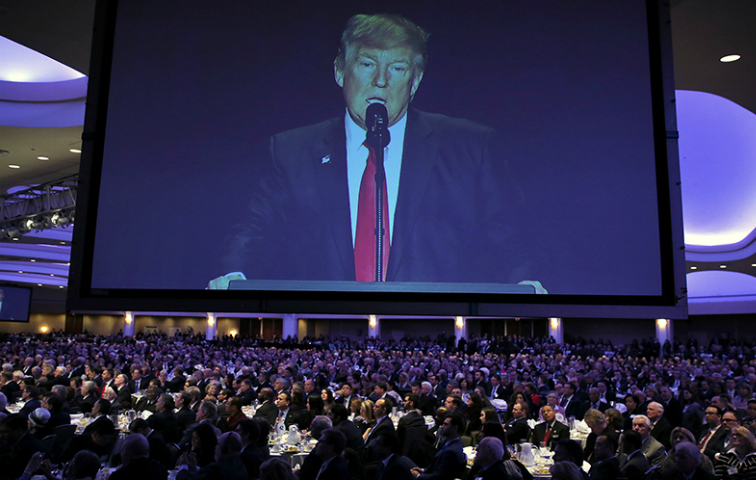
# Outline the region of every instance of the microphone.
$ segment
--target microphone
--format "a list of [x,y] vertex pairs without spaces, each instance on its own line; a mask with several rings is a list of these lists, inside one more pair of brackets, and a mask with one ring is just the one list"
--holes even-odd
[[385,105],[378,103],[371,103],[366,110],[365,120],[367,129],[366,140],[368,146],[381,151],[390,143],[390,133],[388,129],[388,113]]

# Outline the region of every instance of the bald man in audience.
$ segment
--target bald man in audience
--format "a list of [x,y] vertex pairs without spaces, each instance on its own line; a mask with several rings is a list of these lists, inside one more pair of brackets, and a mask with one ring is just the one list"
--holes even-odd
[[669,450],[671,447],[670,439],[673,428],[668,419],[664,416],[665,408],[661,403],[655,402],[651,402],[647,409],[647,416],[651,423],[651,436],[661,443],[665,448],[665,450]]
[[492,437],[485,437],[478,444],[473,465],[467,478],[485,480],[497,480],[518,478],[522,477],[519,469],[510,461],[504,462],[504,445],[498,438]]
[[132,433],[124,440],[121,451],[122,466],[110,475],[111,480],[166,480],[168,476],[168,471],[164,465],[157,461],[150,459],[150,446],[146,437],[138,433]]

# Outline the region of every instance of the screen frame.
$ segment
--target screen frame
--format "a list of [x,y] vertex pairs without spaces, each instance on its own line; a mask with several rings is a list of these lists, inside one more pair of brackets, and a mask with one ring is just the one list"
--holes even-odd
[[670,18],[669,6],[660,0],[646,0],[649,30],[649,52],[656,166],[662,288],[660,295],[638,296],[604,295],[541,295],[462,293],[368,292],[265,290],[245,291],[142,289],[97,289],[91,287],[95,233],[104,147],[109,88],[116,24],[117,1],[99,0],[96,7],[87,107],[84,126],[79,183],[79,192],[68,293],[67,310],[76,312],[99,311],[162,311],[191,310],[222,313],[245,312],[272,313],[301,312],[325,314],[356,314],[468,316],[502,316],[622,318],[687,318],[687,309],[680,176],[678,158]]
[[6,289],[10,288],[18,290],[23,290],[28,292],[28,303],[26,306],[26,320],[12,320],[8,319],[0,318],[0,322],[17,323],[30,323],[33,288],[14,284],[4,283],[6,284],[0,284],[0,289],[6,290]]

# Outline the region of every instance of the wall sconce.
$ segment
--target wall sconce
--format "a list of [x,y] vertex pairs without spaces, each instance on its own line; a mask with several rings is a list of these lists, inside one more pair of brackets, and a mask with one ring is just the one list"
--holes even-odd
[[551,328],[555,330],[558,328],[559,324],[559,319],[557,318],[550,318],[550,322]]
[[377,326],[377,319],[375,315],[370,315],[369,318],[369,327],[373,329],[375,329]]
[[44,324],[40,327],[40,332],[44,334],[48,333],[49,329],[48,325]]
[[208,313],[207,324],[209,327],[213,327],[215,324],[215,319],[213,315],[214,314]]
[[661,329],[666,329],[667,325],[667,320],[665,319],[657,319],[657,326]]
[[125,312],[125,316],[124,319],[126,324],[129,325],[131,324],[133,320],[133,316],[131,312]]
[[455,325],[457,329],[462,330],[464,327],[464,321],[463,317],[459,316],[455,318],[457,319],[456,320]]
[[236,337],[238,333],[236,330],[231,330],[230,332],[229,330],[229,335],[233,337]]

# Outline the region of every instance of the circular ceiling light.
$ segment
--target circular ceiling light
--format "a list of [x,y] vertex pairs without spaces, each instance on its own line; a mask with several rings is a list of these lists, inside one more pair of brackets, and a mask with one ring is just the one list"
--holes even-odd
[[741,57],[740,55],[734,54],[732,55],[727,55],[720,58],[720,62],[725,63],[729,63],[734,62],[740,59]]

